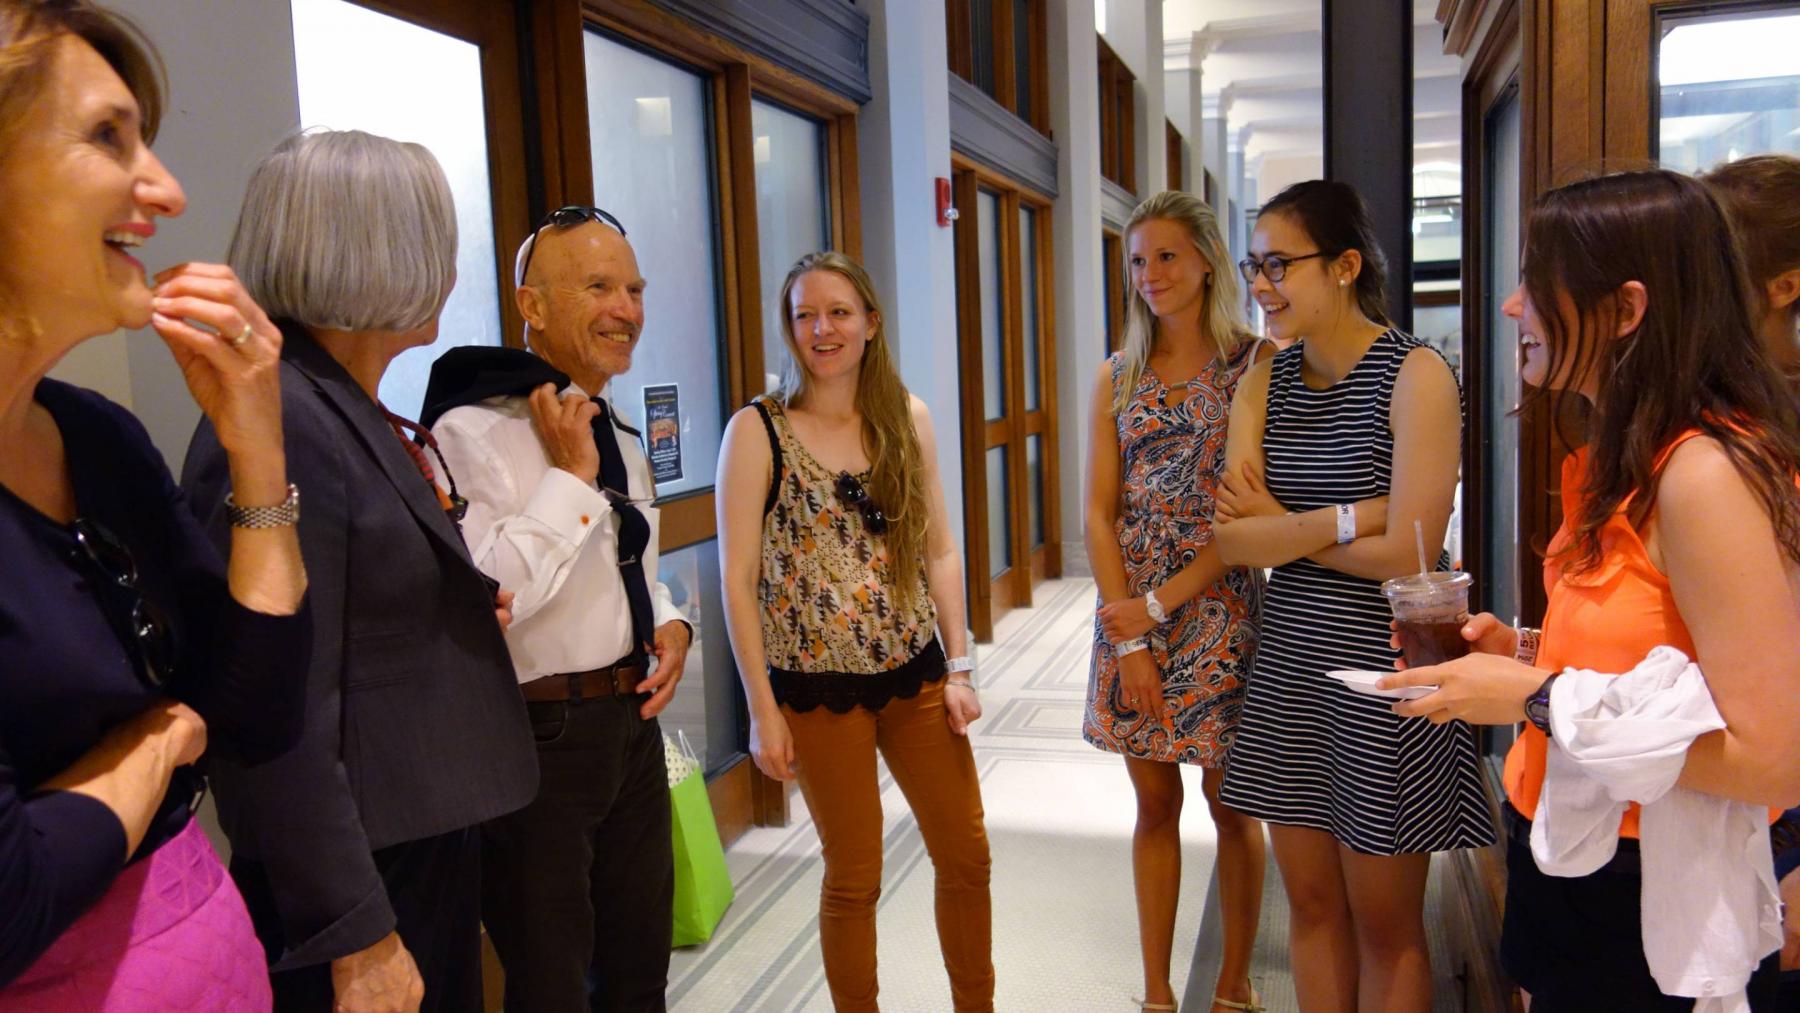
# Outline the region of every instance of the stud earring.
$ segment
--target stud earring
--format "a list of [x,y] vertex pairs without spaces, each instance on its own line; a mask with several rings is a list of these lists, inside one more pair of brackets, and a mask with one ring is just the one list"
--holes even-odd
[[1340,288],[1347,287],[1347,281],[1341,278],[1338,283]]

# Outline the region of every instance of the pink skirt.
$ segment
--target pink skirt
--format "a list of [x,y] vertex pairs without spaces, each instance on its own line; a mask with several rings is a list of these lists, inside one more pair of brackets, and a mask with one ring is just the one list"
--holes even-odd
[[183,831],[144,860],[126,869],[90,911],[77,920],[20,978],[0,991],[0,1013],[49,1013],[103,1011],[201,1010],[231,1013],[264,1013],[273,1007],[265,955],[239,893],[197,822],[192,820]]

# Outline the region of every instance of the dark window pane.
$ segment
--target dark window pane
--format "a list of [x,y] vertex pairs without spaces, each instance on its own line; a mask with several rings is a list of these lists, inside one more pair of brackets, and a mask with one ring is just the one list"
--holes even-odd
[[997,91],[994,54],[995,44],[993,17],[995,0],[970,0],[973,84],[992,97]]
[[1031,102],[1032,60],[1030,8],[1033,0],[1011,0],[1014,4],[1014,50],[1017,105],[1016,112],[1021,119],[1030,122],[1033,114]]

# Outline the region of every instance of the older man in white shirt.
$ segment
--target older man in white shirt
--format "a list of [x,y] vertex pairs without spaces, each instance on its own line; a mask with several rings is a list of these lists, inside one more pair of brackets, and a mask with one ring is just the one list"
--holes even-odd
[[508,1011],[589,1009],[611,1010],[663,1010],[672,925],[672,861],[669,800],[657,714],[669,703],[680,679],[692,631],[656,575],[657,519],[651,473],[636,431],[618,418],[602,395],[612,377],[627,371],[643,325],[643,278],[622,227],[606,212],[578,207],[554,211],[519,250],[517,298],[534,358],[504,349],[462,350],[434,373],[426,420],[467,504],[462,529],[478,567],[515,594],[507,639],[539,744],[542,788],[532,805],[483,829],[484,920],[506,972]]

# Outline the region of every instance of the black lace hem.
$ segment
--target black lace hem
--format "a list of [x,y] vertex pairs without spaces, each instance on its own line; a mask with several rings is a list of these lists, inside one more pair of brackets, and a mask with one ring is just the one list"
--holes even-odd
[[894,669],[872,674],[832,672],[797,672],[770,666],[769,673],[771,688],[777,702],[803,714],[823,705],[834,714],[846,714],[858,706],[877,713],[893,699],[912,699],[926,684],[941,680],[946,674],[946,659],[940,644],[934,638],[911,659]]

